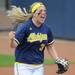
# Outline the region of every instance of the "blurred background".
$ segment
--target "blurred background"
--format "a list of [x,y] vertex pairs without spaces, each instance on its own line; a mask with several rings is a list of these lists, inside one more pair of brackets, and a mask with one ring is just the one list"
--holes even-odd
[[[46,5],[47,8],[47,12],[48,16],[46,21],[51,28],[53,32],[54,37],[57,38],[68,39],[75,40],[75,1],[74,0],[37,0],[42,2]],[[9,19],[7,19],[6,15],[5,17],[6,13],[6,9],[7,11],[10,7],[10,5],[14,5],[22,7],[26,7],[24,8],[29,9],[29,7],[33,2],[38,1],[36,0],[28,0],[30,1],[24,0],[0,0],[0,31],[3,30],[7,30],[11,28],[11,23]]]

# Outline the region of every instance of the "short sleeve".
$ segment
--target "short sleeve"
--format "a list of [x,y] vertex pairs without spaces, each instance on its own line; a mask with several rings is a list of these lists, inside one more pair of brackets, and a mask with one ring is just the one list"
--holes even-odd
[[26,30],[26,26],[24,24],[20,24],[22,25],[19,25],[16,31],[15,38],[16,43],[18,44],[22,43],[24,36],[25,38]]
[[48,44],[53,44],[54,42],[54,38],[52,32],[50,28],[48,28]]

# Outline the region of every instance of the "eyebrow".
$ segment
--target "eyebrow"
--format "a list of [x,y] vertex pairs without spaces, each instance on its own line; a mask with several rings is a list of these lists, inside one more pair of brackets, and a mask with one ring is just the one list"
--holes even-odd
[[37,10],[34,12],[38,14],[38,15],[43,11],[47,12],[45,11],[47,10],[40,9],[38,10]]

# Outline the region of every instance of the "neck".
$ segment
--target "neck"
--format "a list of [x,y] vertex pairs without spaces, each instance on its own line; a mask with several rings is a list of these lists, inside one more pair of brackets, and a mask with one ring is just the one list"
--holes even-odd
[[36,27],[40,27],[41,25],[42,24],[38,23],[36,19],[32,18],[32,20],[34,24]]

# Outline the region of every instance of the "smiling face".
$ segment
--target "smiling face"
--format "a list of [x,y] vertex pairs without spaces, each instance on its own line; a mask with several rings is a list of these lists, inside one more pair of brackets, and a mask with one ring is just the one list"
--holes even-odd
[[43,6],[41,7],[37,10],[38,12],[36,17],[37,21],[38,22],[42,24],[42,22],[43,24],[45,20],[47,15],[46,12],[46,8]]
[[46,13],[46,9],[44,5],[41,6],[41,7],[37,9],[33,15],[33,18],[37,20],[34,20],[38,23],[36,24],[41,24],[39,25],[43,24],[46,18],[47,14]]

